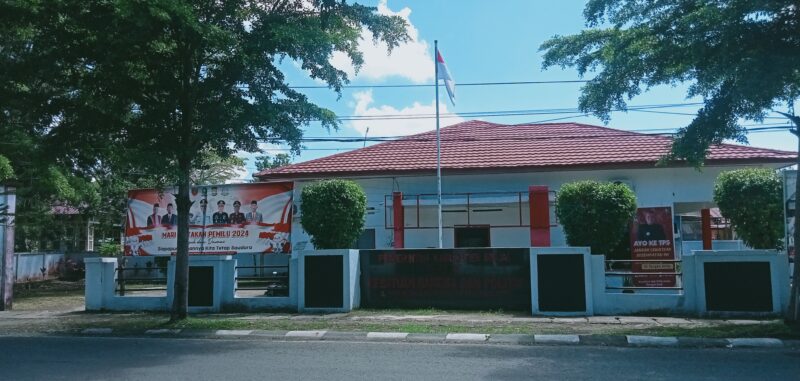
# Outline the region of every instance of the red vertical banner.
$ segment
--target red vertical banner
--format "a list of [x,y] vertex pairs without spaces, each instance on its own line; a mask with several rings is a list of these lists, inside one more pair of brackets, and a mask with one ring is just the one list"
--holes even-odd
[[393,246],[396,249],[404,247],[404,213],[402,201],[403,197],[401,192],[393,192],[392,196],[393,226],[394,235]]
[[[672,207],[650,207],[648,208],[638,208],[634,222],[631,227],[630,237],[632,258],[633,262],[632,269],[634,273],[673,273],[677,270],[674,261],[675,255],[672,222]],[[632,276],[634,287],[675,287],[677,283],[675,274],[662,275],[654,274],[640,274]]]
[[710,209],[706,208],[701,209],[702,238],[703,250],[712,250],[712,239],[711,220],[711,216]]
[[549,247],[551,244],[550,236],[549,205],[549,190],[547,186],[529,186],[530,230],[531,247]]

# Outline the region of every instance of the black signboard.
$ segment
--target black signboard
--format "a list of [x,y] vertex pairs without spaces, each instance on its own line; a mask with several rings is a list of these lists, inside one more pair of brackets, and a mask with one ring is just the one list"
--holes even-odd
[[577,254],[554,254],[552,255],[537,255],[537,261],[538,287],[537,287],[539,306],[539,311],[546,312],[580,312],[586,310],[585,273],[583,255]]
[[773,310],[770,262],[706,262],[704,266],[706,307],[708,311],[720,311],[769,312]]
[[343,255],[324,255],[322,256],[308,256],[304,257],[305,306],[309,308],[342,308],[344,299],[343,294]]
[[465,248],[461,249],[410,249],[388,250],[364,250],[360,251],[361,271],[361,306],[369,308],[430,308],[531,310],[530,279],[530,250],[526,248]]
[[214,272],[214,268],[211,266],[189,266],[189,273],[188,306],[193,307],[209,307],[213,306]]

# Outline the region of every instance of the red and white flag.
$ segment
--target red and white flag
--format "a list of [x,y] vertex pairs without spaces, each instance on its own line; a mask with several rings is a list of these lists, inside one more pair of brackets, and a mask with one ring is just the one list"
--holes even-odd
[[455,104],[455,83],[440,53],[437,48],[436,54],[436,58],[438,71],[438,75],[436,79],[438,86],[438,80],[441,79],[443,80],[448,94],[453,105]]

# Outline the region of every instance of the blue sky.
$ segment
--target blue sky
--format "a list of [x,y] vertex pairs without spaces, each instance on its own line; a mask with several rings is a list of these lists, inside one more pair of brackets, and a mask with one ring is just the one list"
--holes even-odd
[[[541,70],[542,56],[538,46],[554,35],[574,34],[584,28],[583,1],[504,0],[491,2],[480,0],[374,0],[361,3],[378,7],[380,13],[404,16],[411,25],[409,43],[398,48],[389,57],[383,47],[373,45],[368,33],[362,44],[366,63],[360,72],[352,78],[351,85],[428,84],[434,82],[433,41],[438,39],[440,50],[456,83],[456,106],[451,105],[442,86],[440,93],[441,111],[459,113],[513,110],[566,109],[576,108],[581,84],[555,84],[458,87],[458,83],[571,80],[580,79],[575,69],[550,68],[546,71]],[[433,113],[435,103],[433,87],[417,88],[370,88],[344,89],[339,99],[333,91],[325,89],[302,90],[315,102],[336,112],[338,116],[367,116]],[[346,137],[363,136],[369,126],[369,137],[406,135],[435,129],[435,119],[417,119],[413,120],[343,122],[339,131],[327,131],[315,123],[306,127],[305,137],[341,136]],[[632,112],[615,112],[607,126],[625,130],[677,129],[689,123],[693,116]],[[685,97],[686,86],[671,87],[666,86],[652,89],[630,101],[629,105],[689,103],[702,101]],[[787,131],[750,133],[749,140],[753,146],[796,151],[797,139]],[[362,148],[363,143],[305,143],[306,148],[293,162],[305,161],[352,149]],[[477,119],[509,124],[535,122],[566,116],[561,114],[483,117]],[[320,85],[290,63],[284,63],[287,77],[292,86]],[[250,179],[255,167],[252,159],[255,155],[243,155],[247,161],[247,172],[242,179]],[[602,121],[594,117],[577,117],[564,120],[603,125]],[[348,60],[333,56],[333,62],[342,69],[351,70]],[[695,113],[698,105],[666,110],[684,113]],[[285,152],[285,147],[264,145],[269,153]],[[442,118],[442,126],[470,118]],[[764,123],[782,122],[775,118]],[[756,122],[744,122],[749,126]]]

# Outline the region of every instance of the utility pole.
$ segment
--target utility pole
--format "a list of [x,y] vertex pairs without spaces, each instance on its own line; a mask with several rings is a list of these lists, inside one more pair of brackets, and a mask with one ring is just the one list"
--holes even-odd
[[16,197],[14,187],[0,185],[0,311],[8,310],[12,310],[14,277],[13,267],[14,247],[14,228],[15,206]]
[[[798,299],[800,296],[800,276],[797,265],[798,255],[797,256],[798,243],[800,243],[800,230],[797,228],[800,221],[800,205],[798,205],[797,198],[800,194],[800,179],[795,180],[795,199],[794,222],[795,226],[794,233],[795,256],[794,256],[792,281],[787,319],[795,324],[800,324],[800,303]],[[781,114],[785,116],[793,122],[795,128],[790,131],[798,137],[798,147],[799,155],[797,159],[798,173],[800,173],[800,116],[779,112]]]

